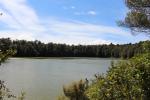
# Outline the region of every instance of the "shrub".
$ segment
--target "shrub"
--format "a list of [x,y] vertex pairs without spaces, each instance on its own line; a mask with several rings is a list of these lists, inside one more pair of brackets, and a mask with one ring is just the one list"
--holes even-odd
[[105,76],[100,76],[100,78],[95,79],[95,80],[86,91],[86,93],[87,97],[91,100],[148,100],[149,97],[150,99],[150,55],[149,53],[139,56],[135,57],[129,60],[125,61],[118,62],[118,63],[114,65],[112,63],[112,67],[109,70]]

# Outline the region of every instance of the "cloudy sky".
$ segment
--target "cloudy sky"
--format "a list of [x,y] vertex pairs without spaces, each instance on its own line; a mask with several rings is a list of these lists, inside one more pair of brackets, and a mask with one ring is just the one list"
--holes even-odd
[[99,44],[120,43],[130,43],[128,42],[134,43],[143,40],[147,40],[146,36],[140,34],[135,36],[131,35],[129,30],[116,25],[116,21],[124,18],[127,11],[127,9],[124,4],[123,0],[0,0],[0,13],[4,13],[0,17],[0,38],[5,37],[9,37],[13,39],[37,40],[39,40],[46,42],[64,43],[71,44]]

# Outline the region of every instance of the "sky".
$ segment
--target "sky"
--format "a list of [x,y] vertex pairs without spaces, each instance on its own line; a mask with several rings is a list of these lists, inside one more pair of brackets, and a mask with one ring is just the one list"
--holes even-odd
[[135,43],[141,41],[147,40],[149,38],[142,34],[132,35],[130,30],[122,27],[118,27],[116,22],[119,20],[123,20],[128,10],[125,5],[123,0],[0,0],[0,38],[6,38],[8,37],[12,39],[36,40],[39,40],[46,43],[50,42],[59,43],[74,44],[76,45],[81,44],[85,45],[98,44],[108,44],[112,43],[116,44]]

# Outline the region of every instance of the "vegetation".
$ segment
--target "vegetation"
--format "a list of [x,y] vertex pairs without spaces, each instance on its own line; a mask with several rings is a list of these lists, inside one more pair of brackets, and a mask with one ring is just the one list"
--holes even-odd
[[87,86],[86,81],[80,80],[79,82],[75,82],[70,85],[71,86],[65,87],[64,85],[63,89],[65,96],[62,96],[58,97],[58,100],[87,100],[88,99],[86,95],[85,96],[85,92],[87,88]]
[[96,82],[93,82],[86,92],[87,95],[90,100],[129,100],[148,100],[150,97],[150,54],[144,54],[141,56],[135,57],[127,61],[117,63],[116,65],[112,65],[108,72],[107,72],[106,76],[99,76],[99,78],[94,81]]
[[1,64],[1,63],[6,61],[8,58],[9,57],[15,54],[16,52],[16,51],[9,49],[11,50],[1,51],[0,52],[0,66]]
[[130,28],[133,33],[145,33],[149,35],[150,35],[150,13],[149,15],[150,9],[150,0],[125,0],[125,2],[129,10],[129,12],[128,12],[126,17],[125,20],[120,22],[120,25],[123,26]]
[[[130,58],[138,54],[139,54],[143,53],[144,49],[143,48],[143,43],[145,42],[141,42],[134,44],[127,44],[121,45],[117,44],[117,45],[112,44],[106,45],[79,45],[77,46],[73,45],[59,44],[49,43],[45,44],[39,41],[34,41],[18,40],[12,41],[8,38],[1,38],[0,41],[0,49],[4,51],[10,49],[10,48],[17,51],[17,53],[13,56],[18,57],[102,57],[107,58],[105,57],[123,58]],[[150,41],[146,41],[146,43],[150,44]]]

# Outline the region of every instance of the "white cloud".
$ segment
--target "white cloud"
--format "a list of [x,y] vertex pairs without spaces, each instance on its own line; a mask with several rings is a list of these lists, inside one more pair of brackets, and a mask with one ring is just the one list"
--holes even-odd
[[65,10],[72,9],[76,9],[76,7],[74,6],[63,6],[62,8]]
[[2,18],[1,20],[0,18],[0,20],[6,24],[11,28],[14,28],[15,25],[15,27],[18,26],[17,28],[21,29],[22,28],[28,30],[44,30],[44,27],[40,25],[40,22],[38,17],[36,13],[31,7],[27,6],[27,4],[26,0],[12,0],[14,1],[6,0],[0,0],[0,2],[1,6],[5,9],[2,9],[2,10],[4,14]]
[[5,31],[0,31],[0,37],[7,37],[5,38],[9,37],[11,37],[9,38],[16,40],[14,39],[22,40],[20,39],[31,40],[35,40],[34,35],[33,33],[25,31],[18,31],[9,30]]
[[72,10],[73,9],[77,8],[75,6],[71,6]]
[[74,12],[74,15],[87,15],[96,16],[98,13],[96,11],[92,10],[88,11],[82,11]]
[[[0,20],[7,29],[1,29],[0,32],[0,37],[9,37],[13,39],[20,39],[33,40],[37,39],[42,41],[45,42],[67,43],[68,44],[107,44],[114,41],[107,39],[109,40],[104,39],[104,37],[106,37],[110,35],[122,36],[126,36],[131,37],[131,35],[121,29],[117,27],[106,26],[80,22],[74,21],[64,21],[56,19],[48,18],[50,19],[44,18],[40,18],[37,14],[35,10],[27,4],[26,0],[0,0],[0,10],[3,14],[4,15],[0,17]],[[97,13],[93,11],[89,11],[89,14],[94,15]],[[74,9],[74,6],[72,6],[72,9]]]
[[106,33],[108,34],[119,35],[126,36],[131,35],[127,32],[122,30],[121,28],[117,27],[106,26],[100,25],[91,24],[87,23],[79,22],[71,21],[73,22],[66,22],[65,20],[65,22],[57,20],[56,20],[52,19],[54,20],[49,20],[47,24],[48,26],[49,24],[49,30],[50,30],[57,33],[61,33],[69,35],[69,34],[71,35],[75,35],[82,36],[80,35],[84,36],[82,35],[87,36],[93,36],[102,35],[106,35]]
[[97,12],[92,10],[90,11],[88,11],[87,14],[89,15],[93,15],[93,16],[97,15]]

